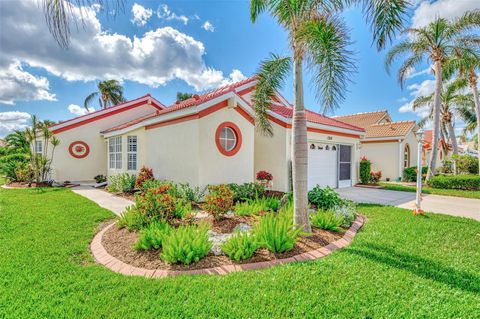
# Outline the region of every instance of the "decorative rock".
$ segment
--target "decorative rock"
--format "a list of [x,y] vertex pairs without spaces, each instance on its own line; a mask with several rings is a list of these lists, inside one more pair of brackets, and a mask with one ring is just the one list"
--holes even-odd
[[233,211],[229,211],[224,215],[228,217],[233,217],[234,216],[234,212]]
[[211,251],[214,255],[218,256],[220,255],[224,255],[223,251],[221,250],[221,246],[233,235],[231,234],[223,234],[215,232],[209,229],[208,233],[209,239],[212,242],[212,246]]
[[251,228],[251,226],[245,223],[241,223],[234,228],[234,233],[235,231],[246,232],[250,232]]

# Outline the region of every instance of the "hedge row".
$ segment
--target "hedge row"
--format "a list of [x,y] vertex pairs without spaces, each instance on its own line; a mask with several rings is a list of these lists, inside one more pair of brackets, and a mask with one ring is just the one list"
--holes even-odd
[[434,188],[451,189],[474,190],[480,190],[480,176],[474,175],[467,175],[445,176],[440,175],[432,177],[428,181],[428,185]]

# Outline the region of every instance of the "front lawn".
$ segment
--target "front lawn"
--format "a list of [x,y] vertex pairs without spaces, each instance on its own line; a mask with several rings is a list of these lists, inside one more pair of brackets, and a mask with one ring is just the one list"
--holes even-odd
[[458,318],[474,317],[480,313],[480,245],[480,223],[472,220],[432,214],[426,217],[413,217],[410,211],[397,208],[366,205],[360,208],[361,213],[369,217],[367,223],[354,240],[352,245],[317,261],[284,265],[260,271],[235,273],[224,276],[189,276],[153,280],[116,274],[94,263],[87,248],[99,223],[113,215],[92,202],[66,189],[0,190],[0,318],[158,318],[163,317],[184,318],[309,317],[322,318],[397,318],[401,317]]
[[[470,190],[448,189],[441,189],[429,187],[424,185],[422,188],[422,193],[427,194],[431,194],[448,196],[461,197],[469,198],[480,199],[480,191]],[[394,183],[388,182],[378,182],[384,189],[398,191],[416,192],[416,187],[414,186],[402,185]]]

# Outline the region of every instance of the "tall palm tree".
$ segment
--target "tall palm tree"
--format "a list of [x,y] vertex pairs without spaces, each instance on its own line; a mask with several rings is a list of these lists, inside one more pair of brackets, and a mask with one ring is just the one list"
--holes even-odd
[[94,99],[98,97],[100,108],[106,109],[107,107],[121,103],[125,101],[123,94],[123,88],[121,84],[116,80],[107,80],[97,83],[98,91],[92,93],[87,96],[84,103],[84,106],[88,111]]
[[[447,134],[443,134],[448,136],[452,145],[453,154],[458,154],[458,146],[455,132],[453,124],[455,117],[458,117],[465,121],[469,119],[464,118],[465,110],[469,110],[474,107],[473,96],[472,94],[462,94],[467,85],[466,80],[458,79],[452,82],[444,82],[442,86],[442,91],[440,96],[441,104],[440,112],[441,122],[444,127]],[[432,120],[434,114],[433,113],[434,93],[424,96],[420,96],[415,99],[413,103],[413,109],[416,110],[426,108],[429,110],[429,114],[420,121],[418,125],[422,127],[427,123],[425,122]]]
[[[70,40],[70,29],[72,22],[77,28],[79,23],[83,26],[84,22],[83,17],[87,12],[88,8],[98,4],[106,12],[116,14],[119,10],[124,11],[124,0],[41,0],[43,5],[43,10],[48,29],[58,44],[63,48],[68,48]],[[73,10],[78,10],[79,14],[75,14]]]
[[[467,121],[467,125],[472,131],[476,126],[476,131],[477,145],[480,144],[480,125],[477,125],[477,119],[480,118],[480,99],[478,89],[478,77],[477,73],[480,69],[480,56],[479,52],[471,50],[462,50],[456,50],[453,56],[449,57],[445,66],[446,74],[451,75],[458,71],[458,77],[466,79],[472,92],[475,105],[474,110],[476,121]],[[480,168],[480,152],[477,152],[479,167]],[[479,170],[480,175],[480,169]]]
[[257,76],[258,81],[254,96],[254,103],[257,127],[267,135],[272,135],[272,126],[268,119],[271,99],[284,82],[285,77],[293,70],[294,109],[292,135],[292,161],[294,208],[294,223],[306,231],[311,231],[308,215],[307,180],[308,161],[307,128],[304,102],[303,79],[303,66],[313,73],[313,81],[317,90],[317,98],[321,101],[324,112],[333,109],[343,100],[350,73],[355,69],[352,59],[352,52],[348,49],[349,37],[344,25],[337,15],[346,5],[363,4],[365,17],[370,21],[374,38],[379,49],[392,37],[395,31],[401,28],[408,1],[402,0],[377,1],[359,0],[251,0],[250,5],[251,21],[255,22],[261,13],[268,12],[288,34],[291,56],[283,56],[272,54],[270,58],[261,63]]
[[450,21],[443,18],[438,18],[427,26],[419,28],[409,28],[402,32],[408,36],[402,41],[396,45],[388,52],[385,63],[388,72],[395,59],[402,55],[408,55],[398,71],[398,79],[402,88],[405,80],[411,69],[427,59],[433,65],[435,80],[435,86],[433,108],[433,121],[432,150],[428,167],[427,180],[435,174],[440,128],[441,95],[442,87],[442,65],[447,57],[452,55],[454,51],[474,45],[479,42],[479,37],[470,31],[476,27],[480,26],[480,11],[471,11],[454,20]]

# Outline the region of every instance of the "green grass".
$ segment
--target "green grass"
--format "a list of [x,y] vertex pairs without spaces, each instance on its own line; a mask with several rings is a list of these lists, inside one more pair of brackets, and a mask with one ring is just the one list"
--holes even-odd
[[[460,197],[480,199],[480,191],[467,190],[449,189],[440,189],[434,188],[427,186],[422,186],[422,193],[427,194],[432,194],[448,196]],[[386,182],[381,182],[379,183],[384,189],[398,191],[416,192],[416,187],[414,186],[403,185]]]
[[67,189],[17,190],[0,189],[0,318],[198,318],[284,318],[289,317],[334,318],[472,318],[480,314],[480,223],[472,220],[432,214],[425,217],[413,217],[410,211],[392,207],[360,206],[360,211],[368,217],[368,222],[354,240],[352,245],[320,260],[279,266],[260,271],[251,271],[220,276],[187,276],[154,280],[116,274],[93,262],[88,246],[99,223],[112,215],[107,211]]

